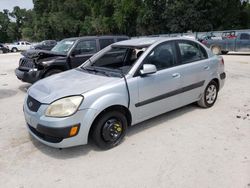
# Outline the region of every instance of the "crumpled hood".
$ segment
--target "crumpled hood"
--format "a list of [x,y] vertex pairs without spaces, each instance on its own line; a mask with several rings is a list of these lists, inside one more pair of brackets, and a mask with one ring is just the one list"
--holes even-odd
[[66,57],[66,55],[64,54],[59,53],[51,51],[43,50],[28,50],[21,53],[24,57],[26,57],[30,59],[42,59],[46,58],[55,57],[61,56],[62,57]]
[[29,89],[28,92],[29,95],[40,102],[45,104],[49,104],[54,101],[60,98],[73,95],[79,95],[91,90],[95,89],[106,84],[119,79],[121,78],[113,77],[109,77],[87,73],[79,70],[75,69],[58,74],[57,74],[41,80],[32,85]]

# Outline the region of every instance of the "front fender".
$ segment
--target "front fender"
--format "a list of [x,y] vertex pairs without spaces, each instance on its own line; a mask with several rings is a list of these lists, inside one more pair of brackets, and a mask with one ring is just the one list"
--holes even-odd
[[97,115],[98,114],[107,108],[111,106],[118,105],[120,105],[126,107],[128,106],[128,96],[126,95],[121,94],[117,93],[113,93],[115,94],[107,94],[101,97],[94,101],[90,107],[91,109],[95,109],[97,111]]

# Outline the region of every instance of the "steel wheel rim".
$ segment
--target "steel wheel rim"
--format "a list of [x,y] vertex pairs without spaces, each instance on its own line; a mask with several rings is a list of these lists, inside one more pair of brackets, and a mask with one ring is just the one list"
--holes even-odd
[[215,85],[211,85],[207,88],[206,93],[206,102],[209,104],[213,104],[217,96],[217,89]]
[[121,137],[123,130],[122,124],[118,119],[114,118],[111,118],[107,120],[104,124],[102,130],[102,135],[103,139],[107,142],[116,142]]

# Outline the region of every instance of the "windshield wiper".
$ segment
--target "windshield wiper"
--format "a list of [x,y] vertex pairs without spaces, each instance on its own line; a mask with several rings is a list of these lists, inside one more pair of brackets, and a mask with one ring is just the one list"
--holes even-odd
[[108,74],[110,73],[104,70],[95,69],[97,68],[93,66],[88,66],[86,67],[81,67],[81,69],[82,69],[89,72],[94,72],[95,74],[98,73],[102,74],[109,77],[112,75]]

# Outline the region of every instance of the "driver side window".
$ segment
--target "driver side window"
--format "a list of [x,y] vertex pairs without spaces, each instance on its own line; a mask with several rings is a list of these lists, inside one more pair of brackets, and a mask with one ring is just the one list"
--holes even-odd
[[96,41],[94,40],[87,40],[85,41],[80,41],[76,46],[74,50],[74,52],[76,55],[87,54],[91,54],[96,52],[97,50],[96,45]]
[[156,66],[157,70],[160,70],[168,68],[175,66],[176,62],[175,57],[174,43],[170,42],[168,42],[163,44],[162,44],[154,48],[151,52],[146,58],[144,61],[144,64],[152,64]]

